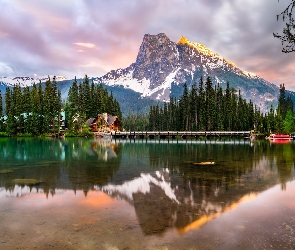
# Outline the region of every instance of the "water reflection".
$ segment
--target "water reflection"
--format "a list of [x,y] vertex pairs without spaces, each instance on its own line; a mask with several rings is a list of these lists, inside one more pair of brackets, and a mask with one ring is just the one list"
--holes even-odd
[[[176,142],[162,141],[118,141],[75,139],[60,140],[42,139],[0,139],[0,200],[13,197],[21,197],[34,194],[41,194],[47,197],[58,197],[71,190],[75,193],[83,191],[85,198],[82,202],[85,206],[98,206],[103,200],[107,203],[115,203],[123,200],[130,204],[134,210],[142,232],[146,235],[162,235],[172,228],[176,228],[180,235],[193,230],[199,229],[209,222],[234,209],[248,201],[256,198],[258,194],[280,183],[282,190],[286,190],[286,183],[294,179],[294,144],[271,144],[267,141],[256,142],[252,144],[247,141],[187,142],[183,141]],[[40,182],[36,184],[15,184],[15,179],[30,180],[34,179]],[[104,199],[99,199],[91,196],[95,190],[104,193]],[[215,164],[195,164],[200,163],[213,162]]]
[[15,180],[23,180],[23,186],[27,185],[26,180],[38,180],[39,184],[34,185],[37,189],[42,189],[46,195],[54,195],[56,189],[83,190],[86,195],[88,191],[93,189],[94,185],[102,185],[107,183],[118,169],[120,164],[120,146],[118,143],[79,139],[60,140],[44,139],[0,139],[0,156],[1,160],[0,167],[0,186],[4,187],[12,193],[15,187]]
[[233,203],[227,207],[223,210],[221,208],[221,211],[212,214],[204,215],[199,218],[191,223],[182,228],[178,229],[179,233],[183,234],[190,230],[196,230],[200,228],[210,221],[226,213],[227,212],[236,208],[243,203],[248,202],[253,200],[257,197],[257,193],[252,193],[244,196],[236,202]]
[[91,142],[91,147],[87,148],[86,153],[90,156],[96,155],[99,160],[107,161],[113,158],[116,158],[117,156],[116,150],[118,145],[114,143],[109,140],[103,140],[105,139],[98,140],[98,139]]

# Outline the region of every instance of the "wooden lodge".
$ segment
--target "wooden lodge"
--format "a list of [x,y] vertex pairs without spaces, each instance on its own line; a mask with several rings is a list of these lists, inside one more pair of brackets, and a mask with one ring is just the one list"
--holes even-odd
[[116,131],[120,131],[121,124],[122,124],[118,117],[117,116],[113,116],[109,114],[105,113],[101,114],[98,114],[97,117],[93,118],[89,118],[86,122],[86,126],[87,124],[90,128],[91,132],[101,132]]

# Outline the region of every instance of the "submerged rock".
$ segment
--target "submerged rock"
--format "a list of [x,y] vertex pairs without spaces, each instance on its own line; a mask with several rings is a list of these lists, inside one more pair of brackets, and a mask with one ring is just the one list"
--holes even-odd
[[199,162],[197,163],[192,163],[195,165],[215,165],[215,162]]
[[14,171],[10,169],[2,169],[4,170],[0,170],[0,174],[12,173]]

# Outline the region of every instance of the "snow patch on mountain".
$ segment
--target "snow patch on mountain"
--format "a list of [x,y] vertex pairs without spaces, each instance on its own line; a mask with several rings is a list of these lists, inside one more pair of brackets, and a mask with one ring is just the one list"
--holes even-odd
[[[110,86],[122,86],[125,88],[127,88],[143,94],[143,96],[147,96],[148,94],[151,90],[149,89],[150,85],[150,80],[144,78],[141,80],[139,80],[135,78],[133,78],[133,70],[131,70],[126,74],[124,74],[118,77],[119,78],[112,77],[114,78],[109,78],[106,83]],[[96,84],[100,82],[102,80],[96,79],[94,81]],[[117,72],[115,73],[121,73],[119,72],[121,71]]]
[[149,89],[145,92],[142,92],[142,97],[154,96],[156,94],[155,100],[169,100],[170,91],[171,87],[171,84],[174,80],[176,75],[179,70],[179,67],[178,69],[168,75],[163,83],[153,89]]
[[[36,77],[20,76],[16,76],[14,77],[0,77],[0,82],[1,82],[11,87],[15,85],[20,85],[20,87],[24,87],[31,86],[35,83],[44,82],[48,80],[48,76],[40,77]],[[57,82],[67,80],[64,76],[49,76],[51,80],[55,77],[55,79]]]

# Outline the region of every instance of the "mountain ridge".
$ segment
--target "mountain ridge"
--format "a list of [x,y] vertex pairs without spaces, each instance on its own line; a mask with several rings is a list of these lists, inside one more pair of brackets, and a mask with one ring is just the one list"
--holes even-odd
[[[145,34],[141,44],[135,61],[125,68],[115,69],[110,71],[103,76],[91,78],[96,84],[101,84],[108,86],[108,90],[113,92],[114,96],[119,96],[126,107],[128,102],[134,102],[135,96],[139,96],[137,102],[144,101],[144,99],[150,99],[156,101],[169,101],[171,97],[179,97],[183,90],[183,84],[186,83],[189,88],[195,83],[199,83],[201,77],[204,79],[210,75],[213,84],[222,86],[224,91],[228,81],[230,86],[240,92],[243,98],[254,103],[261,111],[265,113],[269,111],[271,104],[274,108],[277,106],[279,91],[279,87],[255,74],[244,70],[217,53],[211,50],[201,43],[193,42],[182,36],[178,42],[173,42],[163,32],[155,35]],[[67,92],[73,80],[58,81],[58,86],[62,89],[63,99],[67,97]],[[5,86],[13,86],[12,82],[5,84],[4,78],[0,78],[0,90],[5,89]],[[123,94],[125,88],[126,93],[131,93],[130,91],[137,93],[133,95],[132,101],[128,99],[128,94]],[[291,91],[287,92],[295,102],[295,93]],[[33,84],[33,78],[30,78],[31,84]],[[16,79],[15,84],[21,80]],[[120,97],[120,94],[124,95],[124,97]]]
[[67,80],[66,77],[62,76],[48,75],[49,76],[37,77],[20,76],[6,77],[0,77],[0,83],[7,85],[8,87],[12,87],[16,84],[18,84],[22,87],[32,86],[34,83],[36,84],[40,82],[44,82],[49,79],[47,78],[53,79],[54,77],[57,82]]
[[249,101],[250,99],[260,108],[262,112],[268,111],[271,105],[276,106],[279,87],[253,73],[243,70],[225,58],[214,52],[201,43],[191,42],[183,35],[177,43],[172,41],[163,33],[155,35],[145,34],[137,56],[136,61],[126,68],[113,70],[101,77],[94,78],[96,83],[103,83],[110,86],[120,85],[135,91],[141,93],[141,97],[147,97],[155,100],[164,101],[169,100],[171,95],[175,94],[171,92],[172,86],[182,85],[185,81],[190,87],[194,82],[198,83],[201,77],[205,78],[210,76],[215,85],[221,84],[224,90],[228,81],[236,90],[240,90],[242,96]]

